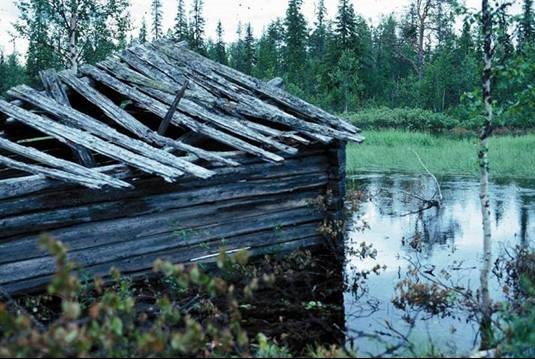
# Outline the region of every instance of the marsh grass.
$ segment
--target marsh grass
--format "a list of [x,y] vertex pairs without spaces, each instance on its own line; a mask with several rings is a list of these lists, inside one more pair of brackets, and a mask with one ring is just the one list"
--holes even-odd
[[[397,130],[385,130],[383,131],[368,131],[364,133],[366,140],[362,145],[349,145],[347,151],[347,169],[350,174],[359,171],[396,171],[412,173],[422,173],[423,169],[413,151],[417,152],[431,172],[438,176],[449,175],[456,175],[477,176],[479,169],[477,160],[478,138],[457,138],[445,136],[437,136],[420,132],[409,132]],[[491,138],[489,155],[491,168],[491,175],[497,178],[535,178],[535,133],[518,136],[499,136]]]

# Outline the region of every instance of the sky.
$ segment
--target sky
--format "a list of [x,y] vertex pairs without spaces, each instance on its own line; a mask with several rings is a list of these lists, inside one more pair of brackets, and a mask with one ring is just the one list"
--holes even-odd
[[[221,20],[225,31],[225,38],[227,42],[235,40],[237,27],[239,22],[246,23],[251,22],[256,36],[258,36],[273,19],[284,16],[288,0],[205,0],[204,13],[206,20],[206,35],[212,39],[215,35],[215,29],[218,21]],[[392,13],[396,14],[402,12],[411,0],[352,0],[358,13],[373,23],[377,23],[381,16]],[[12,52],[13,46],[10,33],[14,33],[12,24],[18,19],[18,9],[14,4],[15,0],[0,0],[0,47],[8,53]],[[132,6],[131,15],[136,35],[144,15],[150,25],[150,0],[131,0]],[[175,17],[178,0],[162,0],[163,5],[164,29],[172,27]],[[303,0],[303,11],[308,21],[312,23],[314,17],[316,0]],[[337,0],[325,0],[328,16],[332,17],[336,14]],[[24,41],[19,39],[15,42],[16,50],[20,53],[24,53],[27,46]],[[477,8],[481,0],[465,0],[468,6]],[[192,0],[186,0],[186,5],[190,4]]]

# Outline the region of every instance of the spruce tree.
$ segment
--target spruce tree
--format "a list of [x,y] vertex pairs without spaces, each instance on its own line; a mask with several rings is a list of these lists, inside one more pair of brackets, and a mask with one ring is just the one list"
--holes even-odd
[[307,23],[304,16],[301,11],[302,0],[289,0],[289,2],[284,23],[285,27],[285,40],[286,44],[285,53],[285,64],[288,80],[291,84],[298,85],[302,82],[303,78],[304,64],[304,59],[306,59]]
[[191,49],[198,52],[202,54],[206,54],[206,48],[204,39],[205,25],[205,20],[203,16],[203,12],[204,0],[193,0],[192,15],[190,23],[190,45]]
[[146,19],[147,18],[143,17],[141,25],[138,36],[138,41],[141,43],[146,43],[148,40],[148,33]]
[[186,11],[184,0],[178,0],[178,4],[177,13],[175,19],[174,31],[173,37],[178,41],[183,41],[188,39],[188,27]]
[[531,46],[535,45],[535,17],[534,13],[533,0],[523,0],[522,16],[520,22],[520,48],[531,45]]
[[218,21],[218,24],[216,30],[216,42],[214,46],[214,52],[213,59],[218,62],[227,66],[228,62],[226,50],[226,45],[224,39],[224,34],[223,27],[221,21]]
[[255,62],[256,50],[255,45],[255,41],[251,24],[249,22],[246,27],[244,40],[243,41],[243,58],[244,56],[243,65],[243,71],[247,74],[252,74]]
[[152,34],[154,39],[160,39],[163,33],[162,16],[162,4],[161,0],[152,0],[151,8],[152,22]]
[[340,0],[338,7],[338,11],[335,22],[335,32],[336,40],[340,49],[342,50],[355,48],[354,47],[356,39],[356,16],[354,8],[352,2],[349,0]]

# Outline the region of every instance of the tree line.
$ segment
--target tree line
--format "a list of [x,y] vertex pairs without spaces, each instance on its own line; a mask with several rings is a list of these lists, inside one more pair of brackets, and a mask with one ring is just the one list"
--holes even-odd
[[[39,70],[52,67],[66,67],[76,69],[79,63],[94,63],[135,41],[144,42],[164,37],[187,42],[192,49],[215,60],[262,79],[283,78],[288,90],[329,110],[337,112],[355,111],[367,107],[411,107],[446,113],[470,121],[477,121],[481,112],[480,75],[483,66],[482,46],[483,42],[480,14],[471,14],[456,0],[412,0],[401,14],[383,16],[375,26],[357,13],[358,1],[338,0],[336,13],[328,15],[324,0],[317,0],[315,17],[311,23],[307,22],[302,10],[303,0],[289,0],[285,15],[271,22],[257,39],[250,23],[238,23],[236,42],[225,43],[223,25],[219,21],[214,39],[205,36],[204,0],[177,0],[174,24],[170,29],[163,29],[162,0],[152,0],[149,20],[144,18],[133,36],[129,0],[17,0],[21,15],[16,25],[17,34],[29,42],[25,65],[14,55],[0,56],[0,74],[5,73],[2,92],[13,83],[38,81]],[[535,127],[535,21],[533,0],[516,0],[522,2],[522,12],[513,16],[509,5],[496,9],[495,69],[494,73],[497,120],[519,127]]]

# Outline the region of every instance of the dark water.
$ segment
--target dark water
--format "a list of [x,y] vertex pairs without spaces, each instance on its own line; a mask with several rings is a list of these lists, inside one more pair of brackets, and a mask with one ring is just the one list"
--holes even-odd
[[[379,275],[369,275],[363,290],[346,292],[344,296],[348,345],[353,345],[360,354],[381,353],[386,346],[375,339],[350,339],[364,332],[377,335],[386,342],[396,344],[399,340],[386,325],[385,320],[399,333],[405,333],[410,326],[403,319],[405,312],[395,307],[391,301],[395,294],[395,286],[405,275],[410,262],[417,262],[435,274],[442,269],[448,269],[453,281],[463,288],[478,290],[482,253],[482,229],[479,196],[479,184],[476,180],[458,177],[440,179],[444,200],[442,207],[430,209],[420,213],[408,214],[420,207],[421,202],[406,193],[413,193],[428,198],[435,192],[435,187],[429,178],[399,174],[362,174],[352,178],[348,186],[367,192],[371,199],[361,205],[354,216],[354,224],[360,228],[365,221],[370,227],[365,231],[351,230],[346,249],[359,249],[362,242],[373,245],[377,252],[376,259],[363,259],[349,255],[346,259],[346,273],[350,282],[356,270],[369,269],[379,264],[387,267]],[[535,182],[511,182],[493,183],[491,187],[492,227],[495,257],[518,245],[529,247],[535,243]],[[452,317],[431,316],[425,313],[412,313],[417,318],[410,340],[421,346],[416,349],[425,352],[431,343],[443,353],[468,353],[478,346],[478,325],[473,321],[467,320],[468,315],[461,312]],[[504,296],[497,278],[491,276],[491,294],[494,300],[502,300]]]

